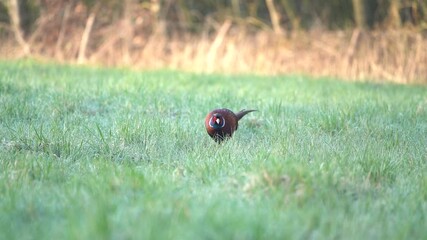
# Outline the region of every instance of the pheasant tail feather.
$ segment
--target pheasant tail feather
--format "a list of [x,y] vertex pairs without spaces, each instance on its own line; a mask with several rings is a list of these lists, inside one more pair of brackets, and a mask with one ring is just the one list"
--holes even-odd
[[258,111],[256,110],[248,110],[242,109],[244,110],[239,111],[236,115],[239,121],[243,116],[244,116],[249,113],[254,111]]

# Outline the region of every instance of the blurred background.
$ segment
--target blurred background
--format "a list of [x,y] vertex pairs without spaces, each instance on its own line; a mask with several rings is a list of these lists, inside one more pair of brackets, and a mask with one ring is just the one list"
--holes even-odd
[[336,77],[353,80],[365,80],[388,81],[403,83],[427,83],[427,0],[221,0],[30,0],[0,0],[0,55],[3,60],[27,57],[70,63],[95,64],[105,66],[124,66],[140,69],[169,68],[200,72],[280,74],[292,73]]

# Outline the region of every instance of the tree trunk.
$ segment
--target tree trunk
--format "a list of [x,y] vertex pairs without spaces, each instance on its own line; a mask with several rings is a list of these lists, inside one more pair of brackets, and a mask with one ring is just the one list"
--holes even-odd
[[247,0],[246,3],[247,1],[248,14],[249,16],[254,18],[257,19],[258,17],[258,13],[259,1],[255,0]]
[[86,21],[85,29],[84,30],[80,44],[79,49],[77,61],[79,64],[84,63],[86,60],[86,51],[92,29],[96,16],[98,8],[99,5],[95,5],[93,10]]
[[276,8],[275,9],[274,1],[272,0],[265,0],[270,16],[270,17],[274,32],[279,35],[281,35],[283,34],[283,30],[281,26],[280,25],[280,15]]
[[355,22],[357,27],[361,29],[365,29],[367,25],[366,12],[366,8],[364,0],[352,0],[354,17]]
[[20,46],[21,46],[24,56],[30,55],[30,48],[29,44],[25,40],[21,26],[21,18],[19,9],[20,1],[18,0],[9,0],[8,3],[8,9],[11,21],[12,27],[13,33],[14,31],[15,38]]
[[168,14],[171,7],[174,2],[174,0],[163,0],[165,1],[157,0],[150,0],[150,10],[155,19],[155,23],[153,25],[153,30],[156,35],[163,35],[163,36],[168,34]]
[[291,26],[293,31],[297,31],[300,29],[300,25],[301,19],[297,14],[294,7],[290,6],[293,5],[288,1],[290,0],[282,0],[281,2],[284,9],[285,13],[289,19],[291,23]]
[[65,7],[63,11],[63,16],[62,18],[59,32],[58,37],[55,48],[55,55],[58,59],[63,60],[63,58],[62,45],[65,38],[65,36],[67,25],[68,20],[70,13],[71,8],[73,3],[71,1],[67,3],[66,3]]
[[130,64],[131,62],[131,49],[134,32],[132,21],[132,12],[134,5],[134,0],[126,0],[122,2],[124,3],[123,21],[124,25],[122,30],[123,32],[123,43],[124,41],[123,48],[123,60],[125,64]]
[[242,17],[241,16],[240,5],[240,0],[232,0],[231,3],[233,11],[234,16],[238,18]]
[[398,28],[401,26],[401,22],[399,13],[400,5],[400,0],[391,0],[389,10],[388,8],[388,13],[389,23],[390,27],[394,28]]

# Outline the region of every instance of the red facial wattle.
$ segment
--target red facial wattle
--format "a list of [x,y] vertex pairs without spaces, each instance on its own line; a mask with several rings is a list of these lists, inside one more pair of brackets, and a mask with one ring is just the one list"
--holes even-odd
[[216,129],[220,129],[220,128],[224,127],[224,121],[222,117],[217,115],[213,115],[210,120],[209,124],[212,128]]

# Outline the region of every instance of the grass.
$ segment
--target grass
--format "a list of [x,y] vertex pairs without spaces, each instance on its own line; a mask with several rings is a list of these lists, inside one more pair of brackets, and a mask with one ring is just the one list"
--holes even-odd
[[[331,79],[312,79],[300,76],[265,77],[250,75],[207,75],[170,71],[141,72],[116,69],[100,69],[19,61],[0,63],[0,239],[325,239],[427,239],[427,90],[426,86],[410,86],[344,82]],[[219,107],[226,107],[236,111],[242,108],[254,108],[260,111],[246,115],[232,139],[218,146],[205,132],[203,121],[208,111]]]

